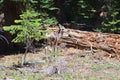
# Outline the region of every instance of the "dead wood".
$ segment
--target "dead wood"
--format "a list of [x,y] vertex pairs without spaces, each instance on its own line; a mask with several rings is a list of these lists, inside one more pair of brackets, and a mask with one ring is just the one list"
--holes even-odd
[[[113,54],[111,53],[120,54],[120,35],[118,34],[101,33],[92,32],[84,31],[83,31],[71,29],[67,29],[63,34],[58,41],[58,44],[56,45],[59,45],[63,43],[66,43],[66,47],[72,47],[80,49],[88,49],[88,48],[92,50],[103,50],[107,52]],[[57,28],[48,28],[48,29],[53,31],[51,32],[55,31],[53,32],[57,32],[60,30]]]

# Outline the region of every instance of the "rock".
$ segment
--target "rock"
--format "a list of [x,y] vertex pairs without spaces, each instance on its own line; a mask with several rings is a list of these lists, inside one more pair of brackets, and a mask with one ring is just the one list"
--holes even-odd
[[58,57],[56,61],[56,65],[58,66],[62,66],[67,64],[66,58],[64,57]]
[[65,57],[58,57],[55,64],[56,65],[58,70],[58,74],[61,76],[64,76],[62,75],[66,72],[67,68],[66,66],[68,63]]
[[51,76],[56,73],[58,73],[58,70],[56,66],[49,66],[45,68],[44,68],[43,72],[44,72],[46,76]]

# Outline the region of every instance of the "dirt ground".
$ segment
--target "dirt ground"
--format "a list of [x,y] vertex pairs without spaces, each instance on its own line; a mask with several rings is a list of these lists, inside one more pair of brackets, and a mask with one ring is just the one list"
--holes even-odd
[[42,48],[38,51],[34,53],[28,53],[27,56],[27,62],[24,67],[19,67],[19,63],[21,62],[22,54],[23,53],[8,55],[4,55],[0,57],[0,80],[120,80],[120,62],[118,58],[116,57],[112,58],[107,55],[108,53],[104,51],[100,50],[96,50],[94,53],[89,50],[83,50],[72,48],[66,48],[60,49],[56,52],[50,52],[50,48],[46,50]]

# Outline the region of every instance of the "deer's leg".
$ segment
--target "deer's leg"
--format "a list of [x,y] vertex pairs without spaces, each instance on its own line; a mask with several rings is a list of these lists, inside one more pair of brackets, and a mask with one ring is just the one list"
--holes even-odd
[[54,49],[54,51],[57,51],[58,49],[57,45],[58,43],[57,42],[59,41],[55,40]]
[[55,44],[54,49],[54,51],[57,51],[57,44]]
[[51,43],[51,50],[52,48],[51,52],[55,51],[55,42],[53,40]]

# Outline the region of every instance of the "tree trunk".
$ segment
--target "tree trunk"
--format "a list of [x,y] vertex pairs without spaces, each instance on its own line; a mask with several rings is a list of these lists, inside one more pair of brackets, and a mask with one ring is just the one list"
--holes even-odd
[[[66,32],[64,32],[62,37],[59,39],[57,43],[59,43],[56,45],[59,45],[63,43],[67,44],[66,45],[66,47],[72,47],[80,49],[90,49],[92,51],[98,50],[102,50],[112,54],[112,53],[115,54],[120,54],[120,35],[116,34],[101,33],[91,32],[77,30],[71,29],[67,29]],[[56,28],[48,28],[48,29],[53,31],[56,32],[60,29]]]

